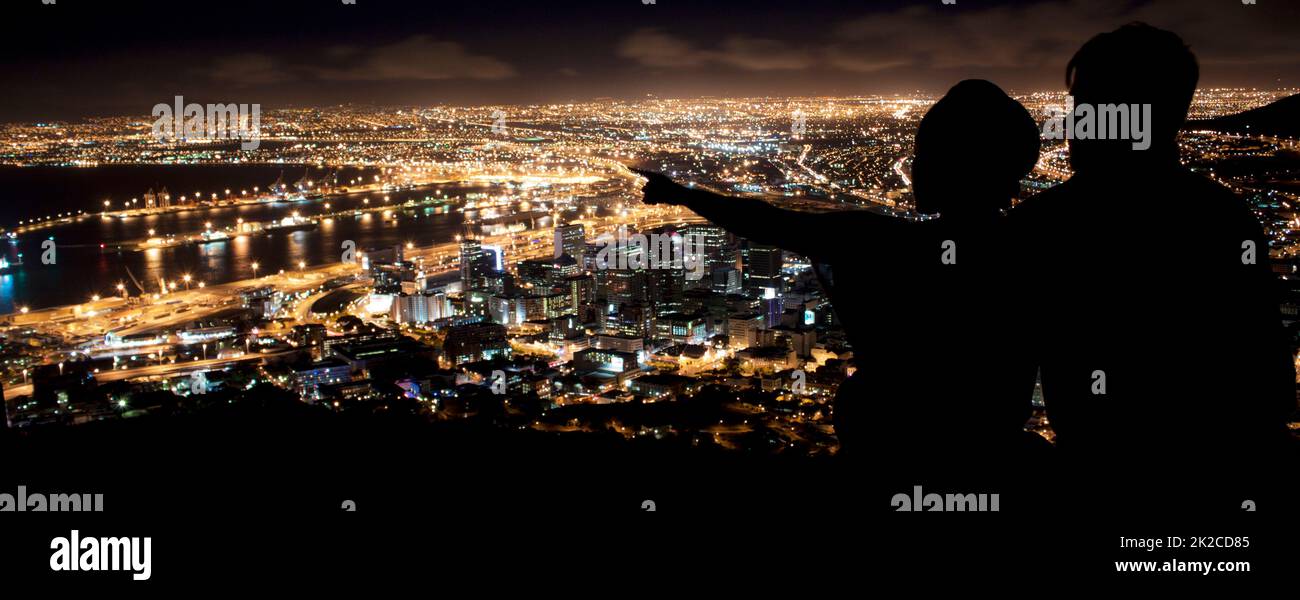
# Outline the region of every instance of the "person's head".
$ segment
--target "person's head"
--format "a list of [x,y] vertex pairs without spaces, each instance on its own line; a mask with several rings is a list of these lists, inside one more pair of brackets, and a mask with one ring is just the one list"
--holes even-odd
[[1021,179],[1032,170],[1038,159],[1040,143],[1038,126],[1023,106],[992,83],[984,80],[965,80],[955,86],[929,110],[919,125],[915,139],[915,154],[912,165],[912,183],[918,212],[957,215],[990,213],[1007,207],[1019,191]]
[[1070,157],[1072,166],[1079,172],[1108,167],[1142,165],[1154,162],[1177,163],[1176,137],[1186,118],[1200,74],[1196,59],[1180,36],[1142,23],[1132,23],[1111,32],[1099,34],[1084,44],[1069,62],[1066,69],[1066,82],[1076,106],[1087,104],[1095,109],[1104,105],[1150,105],[1151,123],[1142,125],[1150,137],[1150,148],[1136,149],[1131,139],[1070,139]]

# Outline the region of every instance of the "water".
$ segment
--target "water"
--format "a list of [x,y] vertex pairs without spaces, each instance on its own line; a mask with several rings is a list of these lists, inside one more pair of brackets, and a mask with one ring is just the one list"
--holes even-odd
[[[232,227],[240,217],[247,222],[267,222],[298,212],[305,216],[323,213],[325,201],[331,204],[330,212],[365,206],[362,199],[369,198],[371,207],[393,204],[443,194],[450,198],[494,190],[490,185],[441,184],[408,191],[332,196],[316,200],[211,208],[127,218],[101,218],[98,214],[107,198],[120,208],[122,200],[143,196],[145,190],[167,186],[174,199],[200,191],[205,195],[268,186],[284,171],[284,180],[291,184],[303,176],[305,167],[180,165],[176,166],[112,166],[88,168],[0,168],[0,221],[11,229],[21,220],[79,210],[94,213],[74,223],[27,232],[6,249],[11,262],[20,251],[25,264],[0,275],[0,312],[10,312],[21,306],[39,308],[84,302],[93,295],[111,296],[120,282],[133,294],[139,293],[127,273],[127,267],[151,292],[161,277],[172,281],[190,273],[194,282],[219,283],[252,277],[252,262],[259,262],[258,274],[296,269],[300,260],[310,266],[340,261],[342,241],[353,240],[359,249],[412,242],[418,246],[449,241],[462,230],[463,214],[431,206],[398,213],[399,220],[385,219],[378,213],[324,220],[317,229],[249,235],[220,242],[145,250],[114,250],[115,244],[131,244],[154,235],[198,233],[208,221],[216,228]],[[56,264],[41,264],[41,242],[52,235],[57,243]],[[342,180],[373,176],[374,170],[343,170]],[[325,171],[313,168],[311,173],[323,175]]]

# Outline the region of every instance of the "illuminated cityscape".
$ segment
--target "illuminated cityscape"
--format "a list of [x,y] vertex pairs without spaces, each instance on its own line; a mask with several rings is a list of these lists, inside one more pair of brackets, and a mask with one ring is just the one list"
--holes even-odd
[[576,591],[575,576],[615,579],[621,589],[680,579],[691,588],[835,581],[833,590],[956,585],[1053,595],[1085,581],[1194,583],[1294,576],[1300,416],[1300,3],[1277,0],[564,0],[536,1],[290,0],[207,3],[25,0],[9,3],[0,48],[0,470],[0,561],[5,590],[52,592],[63,586],[206,589],[284,581],[295,589],[357,582],[376,598],[390,588],[446,595],[481,583]]
[[[77,281],[104,281],[70,304],[13,289],[4,331],[4,385],[9,425],[19,428],[136,417],[158,411],[192,410],[267,383],[337,412],[393,405],[435,422],[494,412],[497,425],[551,432],[614,432],[625,437],[677,438],[731,449],[812,455],[836,452],[829,400],[854,367],[852,350],[806,258],[734,237],[681,208],[639,203],[639,180],[627,166],[647,166],[683,180],[811,211],[852,208],[902,216],[912,214],[909,161],[915,128],[934,96],[605,101],[558,105],[274,110],[263,116],[261,146],[253,151],[217,142],[158,142],[143,116],[5,125],[1,160],[12,167],[107,168],[191,169],[219,166],[280,175],[250,186],[246,176],[187,192],[163,185],[111,195],[97,190],[51,214],[29,213],[7,225],[6,280],[44,269],[89,269]],[[1189,127],[1182,140],[1187,163],[1243,194],[1270,231],[1274,257],[1289,266],[1296,252],[1295,164],[1257,172],[1239,165],[1294,150],[1294,140],[1221,134]],[[601,240],[634,234],[698,235],[702,276],[692,277],[683,263],[667,269],[600,265]],[[1297,90],[1205,89],[1192,108],[1197,119],[1240,113],[1294,94]],[[1049,142],[1025,190],[1045,189],[1069,176],[1064,144]],[[1019,97],[1040,122],[1065,96],[1036,92]],[[257,240],[278,237],[315,250],[258,256]],[[109,234],[58,247],[79,223]],[[38,259],[48,239],[67,258],[49,265]],[[348,223],[364,223],[373,239],[346,239]],[[1051,439],[1052,432],[1040,410],[1027,426]],[[430,225],[434,230],[381,244],[413,229]]]

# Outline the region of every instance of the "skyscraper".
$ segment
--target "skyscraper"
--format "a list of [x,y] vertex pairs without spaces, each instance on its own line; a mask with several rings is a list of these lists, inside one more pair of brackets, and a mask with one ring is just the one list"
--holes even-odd
[[571,256],[579,265],[583,264],[583,257],[586,247],[585,233],[583,224],[567,224],[556,226],[554,236],[554,257],[558,259],[565,254]]
[[[707,274],[729,268],[735,270],[737,266],[737,254],[733,243],[727,231],[714,225],[708,224],[692,224],[682,228],[683,235],[696,235],[702,249],[704,269]],[[722,275],[720,279],[722,286],[714,285],[720,293],[732,293],[731,285],[733,278],[737,288],[739,283],[739,272],[735,276],[727,275]],[[715,279],[705,277],[695,282],[695,286],[710,286]]]
[[460,273],[463,290],[483,289],[486,285],[486,279],[494,270],[493,257],[485,252],[480,241],[476,239],[467,238],[462,239],[459,246],[460,266]]
[[759,290],[765,288],[773,289],[778,294],[783,291],[783,280],[781,276],[781,271],[783,264],[783,253],[781,249],[772,246],[750,243],[747,253],[747,263],[744,275],[745,287],[751,290]]

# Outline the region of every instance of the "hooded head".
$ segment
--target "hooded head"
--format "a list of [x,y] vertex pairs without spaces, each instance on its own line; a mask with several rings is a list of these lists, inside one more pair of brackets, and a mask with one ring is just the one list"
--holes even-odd
[[1019,192],[1020,182],[1037,163],[1040,144],[1038,127],[1026,109],[995,85],[985,80],[966,80],[957,84],[929,110],[919,125],[915,140],[915,155],[912,166],[912,180],[917,210],[922,213],[941,213],[947,216],[986,214],[1008,207]]

